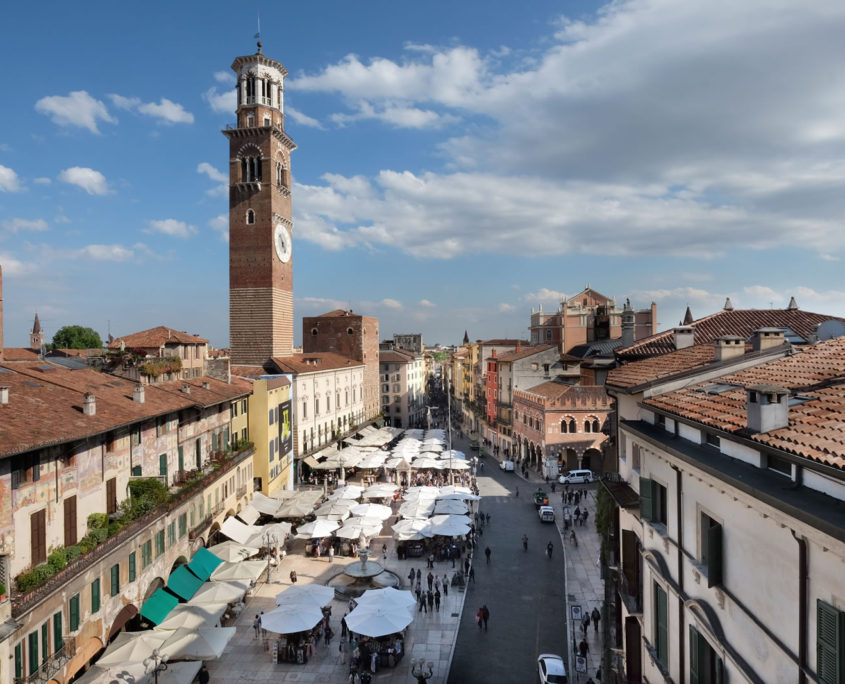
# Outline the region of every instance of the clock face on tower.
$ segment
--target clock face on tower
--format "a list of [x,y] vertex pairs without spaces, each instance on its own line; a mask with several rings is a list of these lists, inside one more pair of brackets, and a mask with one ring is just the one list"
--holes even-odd
[[274,237],[275,250],[279,259],[284,263],[288,263],[291,257],[291,252],[292,248],[290,235],[286,227],[281,223],[277,223],[275,228]]

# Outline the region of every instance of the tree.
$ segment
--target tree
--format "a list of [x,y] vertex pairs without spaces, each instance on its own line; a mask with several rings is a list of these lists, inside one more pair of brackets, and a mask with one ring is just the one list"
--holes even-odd
[[98,333],[91,328],[75,325],[62,327],[58,330],[53,337],[51,348],[56,349],[66,348],[73,349],[83,349],[102,348],[102,341]]

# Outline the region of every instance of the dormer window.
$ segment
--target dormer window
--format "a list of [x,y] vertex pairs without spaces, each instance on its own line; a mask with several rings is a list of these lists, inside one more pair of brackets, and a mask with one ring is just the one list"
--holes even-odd
[[249,225],[253,225],[255,222],[255,215],[254,211],[251,209],[247,211],[246,223]]

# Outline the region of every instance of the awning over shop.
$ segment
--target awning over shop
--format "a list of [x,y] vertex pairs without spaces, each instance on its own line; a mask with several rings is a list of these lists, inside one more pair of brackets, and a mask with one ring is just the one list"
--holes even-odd
[[187,566],[183,565],[175,570],[170,576],[167,583],[168,589],[187,601],[192,597],[203,583],[203,580],[199,578],[191,572]]
[[170,612],[179,602],[177,598],[162,589],[158,589],[143,605],[141,611],[141,615],[153,623],[158,624],[164,620]]
[[204,581],[208,579],[215,568],[224,561],[203,547],[197,551],[190,562],[187,567],[200,579]]
[[304,458],[302,462],[312,468],[319,468],[319,463],[313,456],[309,455]]
[[239,512],[237,513],[237,517],[249,525],[254,524],[259,518],[261,514],[260,511],[250,504],[245,507]]

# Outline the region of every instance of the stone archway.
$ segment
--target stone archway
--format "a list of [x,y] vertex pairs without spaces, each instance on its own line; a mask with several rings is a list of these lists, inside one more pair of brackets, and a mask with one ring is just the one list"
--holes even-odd
[[220,531],[221,527],[219,523],[215,522],[211,527],[208,536],[208,541],[207,546],[212,546],[217,543],[225,540],[222,535]]
[[108,641],[111,642],[117,634],[123,630],[127,625],[131,621],[139,614],[138,608],[132,604],[127,604],[118,613],[113,622],[108,635]]
[[574,470],[579,468],[579,458],[577,452],[571,447],[566,449],[566,470]]
[[165,581],[160,577],[155,577],[149,584],[143,596],[142,604],[152,596],[157,590],[166,586]]
[[590,470],[597,475],[603,471],[603,459],[602,454],[598,449],[592,448],[587,449],[582,458],[582,463],[581,468]]
[[188,559],[185,556],[181,555],[176,559],[175,559],[171,567],[169,575],[171,574],[182,565],[186,565],[188,563]]

